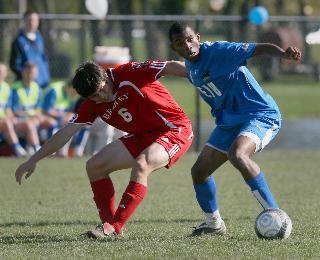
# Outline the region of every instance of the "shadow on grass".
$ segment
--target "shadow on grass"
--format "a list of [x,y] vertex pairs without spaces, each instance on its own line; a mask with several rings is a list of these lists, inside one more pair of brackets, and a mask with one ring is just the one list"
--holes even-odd
[[68,236],[50,235],[36,234],[14,235],[8,235],[0,236],[0,245],[10,245],[37,244],[56,243],[79,242],[89,243],[93,243],[97,244],[101,243],[105,244],[106,242],[109,243],[123,242],[127,240],[129,238],[125,237],[109,237],[102,239],[96,239],[88,238],[84,233],[82,234],[76,235],[72,237]]
[[[6,235],[4,234],[0,236],[0,244],[8,245],[21,244],[41,244],[53,242],[63,242],[88,241],[88,238],[82,234],[75,235],[73,236],[64,234],[60,235],[58,234],[50,235],[49,231],[45,234],[38,234],[30,233],[30,231],[23,232],[19,231],[20,234],[16,234]],[[29,222],[18,222],[0,223],[0,228],[21,227],[40,227],[61,226],[72,226],[81,225],[88,226],[86,225],[95,226],[97,223],[94,221],[85,221],[75,220],[73,221],[51,221]],[[190,227],[194,226],[194,222],[199,223],[204,219],[194,218],[179,218],[175,219],[142,219],[132,220],[131,223],[142,224],[165,223],[185,223],[190,224]],[[225,240],[234,239],[234,237],[229,235],[229,236],[224,237]],[[90,238],[91,242],[96,241],[91,239]],[[187,238],[192,237],[188,235]],[[96,242],[102,242],[97,240]]]
[[0,236],[0,244],[8,245],[21,244],[36,244],[43,243],[56,242],[54,243],[63,242],[70,242],[81,241],[85,239],[83,236],[67,237],[66,236],[62,237],[58,235],[51,235],[45,234],[47,235],[37,234],[25,234],[23,235],[8,235]]
[[177,219],[136,219],[131,221],[130,223],[149,223],[190,223],[199,222],[203,221],[203,219],[195,218],[194,219],[188,218],[181,218]]
[[62,222],[56,221],[49,221],[29,222],[14,222],[4,223],[0,223],[0,227],[34,227],[53,226],[62,226],[85,225],[96,225],[97,223],[98,222],[90,221],[84,221],[76,220],[74,221],[60,221]]
[[[93,221],[85,221],[75,220],[73,221],[50,221],[28,222],[29,221],[21,222],[16,222],[0,223],[0,228],[13,227],[35,227],[56,226],[67,226],[86,225],[95,226],[100,223]],[[132,223],[189,223],[198,222],[202,220],[200,219],[192,219],[188,218],[188,219],[140,219],[129,221]]]

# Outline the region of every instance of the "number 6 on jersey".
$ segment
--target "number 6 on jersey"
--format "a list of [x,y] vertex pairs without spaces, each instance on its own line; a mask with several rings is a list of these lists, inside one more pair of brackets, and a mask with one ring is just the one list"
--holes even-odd
[[130,122],[131,122],[133,118],[132,117],[132,116],[128,111],[126,108],[122,108],[118,110],[118,114],[125,120],[123,121]]

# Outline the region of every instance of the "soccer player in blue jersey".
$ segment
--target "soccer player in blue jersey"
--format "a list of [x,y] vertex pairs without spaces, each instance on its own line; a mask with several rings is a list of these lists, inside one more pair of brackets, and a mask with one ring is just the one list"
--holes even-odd
[[264,91],[247,68],[246,60],[254,56],[265,54],[291,60],[298,60],[302,57],[300,50],[295,47],[289,47],[285,50],[278,46],[270,43],[240,43],[220,41],[214,42],[200,42],[200,35],[193,30],[189,25],[177,22],[170,27],[169,34],[172,49],[180,56],[185,59],[185,65],[188,79],[197,89],[200,95],[211,108],[211,112],[216,122],[216,126],[191,170],[192,177],[197,200],[205,215],[205,221],[193,230],[193,235],[200,235],[205,233],[218,234],[226,234],[226,228],[220,215],[216,195],[216,186],[212,173],[228,160],[239,170],[255,197],[264,209],[269,208],[279,208],[269,188],[264,175],[257,163],[252,160],[252,155],[261,150],[275,137],[281,126],[281,114],[277,105],[271,96]]

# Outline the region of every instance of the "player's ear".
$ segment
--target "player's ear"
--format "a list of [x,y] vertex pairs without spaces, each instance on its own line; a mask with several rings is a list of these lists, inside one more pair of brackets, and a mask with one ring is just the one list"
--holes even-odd
[[200,34],[198,33],[196,33],[197,40],[200,42]]

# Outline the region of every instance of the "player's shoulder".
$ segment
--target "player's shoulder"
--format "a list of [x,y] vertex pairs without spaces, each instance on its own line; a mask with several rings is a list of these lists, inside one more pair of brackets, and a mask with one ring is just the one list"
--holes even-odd
[[86,98],[84,99],[83,99],[76,109],[76,113],[82,116],[90,115],[91,114],[95,114],[99,106],[100,105],[91,100],[87,98]]
[[218,49],[222,49],[227,48],[237,43],[226,41],[216,41],[212,43],[212,48]]
[[138,69],[150,67],[159,66],[164,66],[166,63],[166,61],[158,60],[146,60],[148,61],[139,62],[133,61],[129,62],[119,65],[118,66],[113,69],[115,69],[119,70],[120,69]]
[[133,70],[144,69],[156,68],[160,68],[164,67],[166,63],[165,61],[155,60],[147,60],[149,61],[139,62],[131,62],[131,66]]
[[131,71],[136,71],[145,68],[149,66],[149,62],[132,62],[134,61],[126,63],[116,66],[112,71],[112,72],[117,73],[125,72],[127,73]]
[[131,74],[132,76],[141,75],[141,73],[147,73],[142,75],[146,76],[149,72],[153,71],[157,72],[157,71],[161,70],[165,67],[166,63],[165,61],[155,60],[157,61],[132,62],[128,62],[128,63],[117,66],[113,71],[114,74],[122,75],[126,75]]
[[222,51],[222,52],[226,49],[230,47],[230,42],[224,41],[212,41],[214,42],[208,41],[204,41],[206,42],[201,43],[201,49],[200,49],[202,53],[206,53],[208,55],[216,55]]
[[205,41],[201,43],[201,46],[207,48],[218,48],[232,44],[232,42],[224,41]]
[[85,111],[90,111],[88,110],[89,106],[91,110],[93,108],[98,105],[93,101],[88,98],[86,98],[82,100],[80,105],[78,106],[82,108],[87,108],[85,109],[83,110]]

